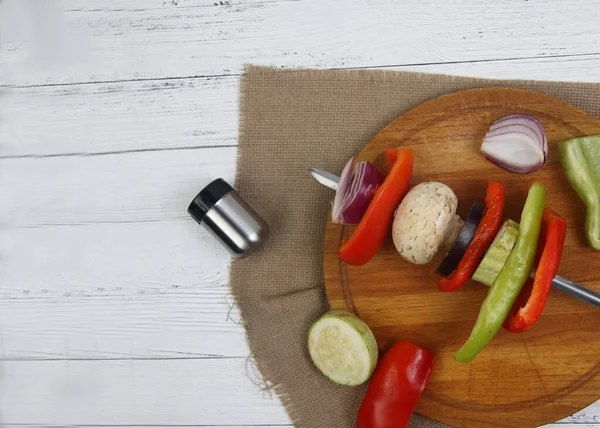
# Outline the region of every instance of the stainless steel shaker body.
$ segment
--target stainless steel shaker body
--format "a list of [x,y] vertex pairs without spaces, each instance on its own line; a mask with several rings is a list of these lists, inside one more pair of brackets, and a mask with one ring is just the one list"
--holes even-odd
[[239,258],[244,257],[265,241],[269,231],[268,226],[260,216],[249,206],[231,186],[221,179],[217,179],[204,188],[194,199],[188,207],[188,212],[195,220],[212,234],[230,253],[234,257]]

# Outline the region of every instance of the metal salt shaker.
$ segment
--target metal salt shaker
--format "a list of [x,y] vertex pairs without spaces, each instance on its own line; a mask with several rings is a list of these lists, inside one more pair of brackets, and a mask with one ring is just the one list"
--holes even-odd
[[188,208],[188,213],[229,251],[234,258],[241,258],[247,256],[253,250],[262,244],[268,235],[269,229],[265,222],[240,196],[227,182],[219,178],[209,184],[193,199]]

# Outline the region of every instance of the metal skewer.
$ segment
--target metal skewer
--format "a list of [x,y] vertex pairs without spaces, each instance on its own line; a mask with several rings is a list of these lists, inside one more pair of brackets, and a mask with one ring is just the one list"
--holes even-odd
[[583,301],[591,304],[597,307],[600,307],[600,293],[598,293],[572,281],[558,275],[552,280],[552,286],[557,289],[562,291],[574,297]]
[[[558,275],[552,281],[553,287],[583,301],[600,308],[600,294],[583,286]],[[337,190],[339,179],[340,178],[329,172],[324,170],[312,168],[308,168],[308,170],[313,177],[321,184],[334,190]]]

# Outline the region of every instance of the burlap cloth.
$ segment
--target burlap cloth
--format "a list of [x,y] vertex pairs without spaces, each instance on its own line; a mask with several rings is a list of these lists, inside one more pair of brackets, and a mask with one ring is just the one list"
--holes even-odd
[[[366,387],[347,387],[334,385],[313,367],[307,351],[307,333],[312,322],[328,309],[323,283],[322,266],[322,242],[332,191],[318,184],[307,172],[308,167],[324,168],[338,174],[347,160],[362,149],[383,127],[398,116],[421,103],[450,92],[478,87],[500,86],[524,88],[552,95],[575,105],[598,117],[600,113],[600,84],[490,80],[416,73],[363,70],[283,70],[248,66],[241,78],[240,99],[240,124],[237,166],[236,188],[270,225],[271,233],[265,245],[249,258],[233,261],[231,269],[231,287],[243,318],[251,351],[262,376],[273,387],[296,426],[321,428],[352,427]],[[411,423],[412,427],[440,427],[444,425],[415,414]]]

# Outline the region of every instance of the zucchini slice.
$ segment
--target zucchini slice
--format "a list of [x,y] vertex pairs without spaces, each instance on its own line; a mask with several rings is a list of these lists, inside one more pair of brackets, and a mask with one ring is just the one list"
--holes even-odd
[[506,262],[506,261],[516,242],[519,230],[519,224],[510,219],[504,222],[472,277],[473,280],[480,282],[486,285],[491,286]]
[[311,359],[318,369],[332,381],[339,384],[353,386],[362,384],[368,380],[375,368],[378,358],[378,350],[375,338],[369,327],[360,319],[347,311],[339,310],[333,310],[326,313],[315,321],[309,332],[308,339],[308,347]]

